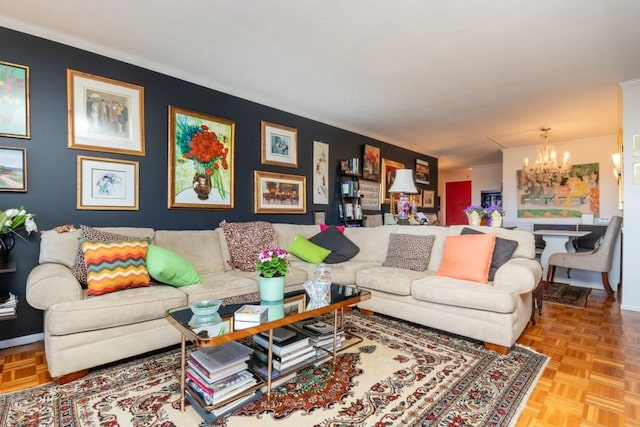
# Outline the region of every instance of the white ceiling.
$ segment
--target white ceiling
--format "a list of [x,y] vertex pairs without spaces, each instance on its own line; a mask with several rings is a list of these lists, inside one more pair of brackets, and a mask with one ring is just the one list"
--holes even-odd
[[549,126],[555,142],[617,134],[620,125],[618,82],[640,77],[640,0],[397,0],[335,0],[313,1],[289,0],[93,0],[33,0],[4,2],[0,10],[0,24],[178,77],[204,86],[356,132],[439,158],[440,170],[501,162],[501,149],[539,143],[537,128]]

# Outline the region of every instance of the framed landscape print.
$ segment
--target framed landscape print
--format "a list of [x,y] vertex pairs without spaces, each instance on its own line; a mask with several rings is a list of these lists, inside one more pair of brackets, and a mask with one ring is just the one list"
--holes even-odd
[[138,162],[85,156],[77,156],[77,209],[88,210],[138,210]]
[[30,115],[29,74],[29,67],[13,63],[0,61],[0,136],[30,139]]
[[362,179],[373,181],[380,182],[380,166],[381,161],[380,154],[380,149],[371,145],[365,144],[364,148],[363,159],[363,174]]
[[17,192],[27,192],[27,173],[26,152],[26,148],[0,147],[0,191]]
[[297,154],[297,129],[285,126],[262,121],[261,124],[261,163],[266,164],[290,167],[298,167]]
[[282,174],[260,171],[254,171],[254,213],[306,213],[306,176]]
[[143,156],[145,155],[144,118],[144,87],[135,85],[68,69],[67,74],[68,122],[68,148]]
[[235,122],[228,120],[169,105],[169,152],[168,161],[169,181],[168,208],[223,209],[230,209],[234,207],[234,168]]
[[404,164],[402,163],[386,159],[382,159],[382,180],[381,184],[383,201],[386,204],[391,202],[392,198],[388,190],[394,182],[395,178],[396,170],[404,168]]
[[435,191],[431,190],[424,190],[422,191],[423,197],[423,202],[422,207],[425,208],[434,208],[435,206]]
[[430,168],[428,162],[420,159],[416,159],[416,171],[415,182],[421,184],[426,184],[426,185],[430,184]]

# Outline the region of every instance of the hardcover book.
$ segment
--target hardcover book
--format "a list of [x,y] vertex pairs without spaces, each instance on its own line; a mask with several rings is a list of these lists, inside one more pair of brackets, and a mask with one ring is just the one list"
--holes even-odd
[[243,322],[247,322],[266,323],[268,320],[268,306],[252,305],[244,305],[234,313],[234,320]]

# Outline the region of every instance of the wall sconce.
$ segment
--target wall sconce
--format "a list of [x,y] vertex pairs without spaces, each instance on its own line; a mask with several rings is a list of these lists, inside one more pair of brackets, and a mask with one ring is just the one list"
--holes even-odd
[[621,154],[619,153],[615,153],[613,154],[612,155],[612,159],[614,166],[613,170],[614,176],[615,177],[617,181],[619,181],[622,174],[621,163]]

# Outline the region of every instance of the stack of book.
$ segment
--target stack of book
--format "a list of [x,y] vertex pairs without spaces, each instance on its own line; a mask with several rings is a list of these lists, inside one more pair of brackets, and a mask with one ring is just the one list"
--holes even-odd
[[234,329],[239,330],[255,326],[268,321],[268,307],[259,305],[244,305],[234,313]]
[[[309,341],[309,337],[298,331],[285,327],[273,329],[272,360],[272,371],[276,371],[274,377],[288,371],[293,370],[298,366],[316,359],[316,351]],[[259,362],[254,364],[254,368],[262,375],[266,376],[266,363],[268,359],[268,353],[269,343],[268,332],[264,332],[252,337],[256,345],[254,352],[254,357]]]
[[17,304],[17,298],[14,294],[8,293],[0,293],[0,318],[8,317],[12,317],[16,316]]
[[[185,380],[190,389],[208,406],[214,405],[237,396],[237,400],[210,411],[216,416],[249,399],[241,395],[256,385],[258,381],[248,369],[247,363],[252,353],[253,349],[237,342],[230,342],[214,347],[202,348],[192,352],[187,361],[186,376]],[[253,393],[246,393],[249,398],[253,396]]]
[[[333,325],[330,324],[323,321],[314,319],[314,320],[303,322],[297,325],[297,327],[302,329],[309,337],[310,344],[314,347],[323,349],[329,351],[333,351]],[[336,346],[337,349],[341,348],[344,337],[344,330],[339,327],[337,331]]]

